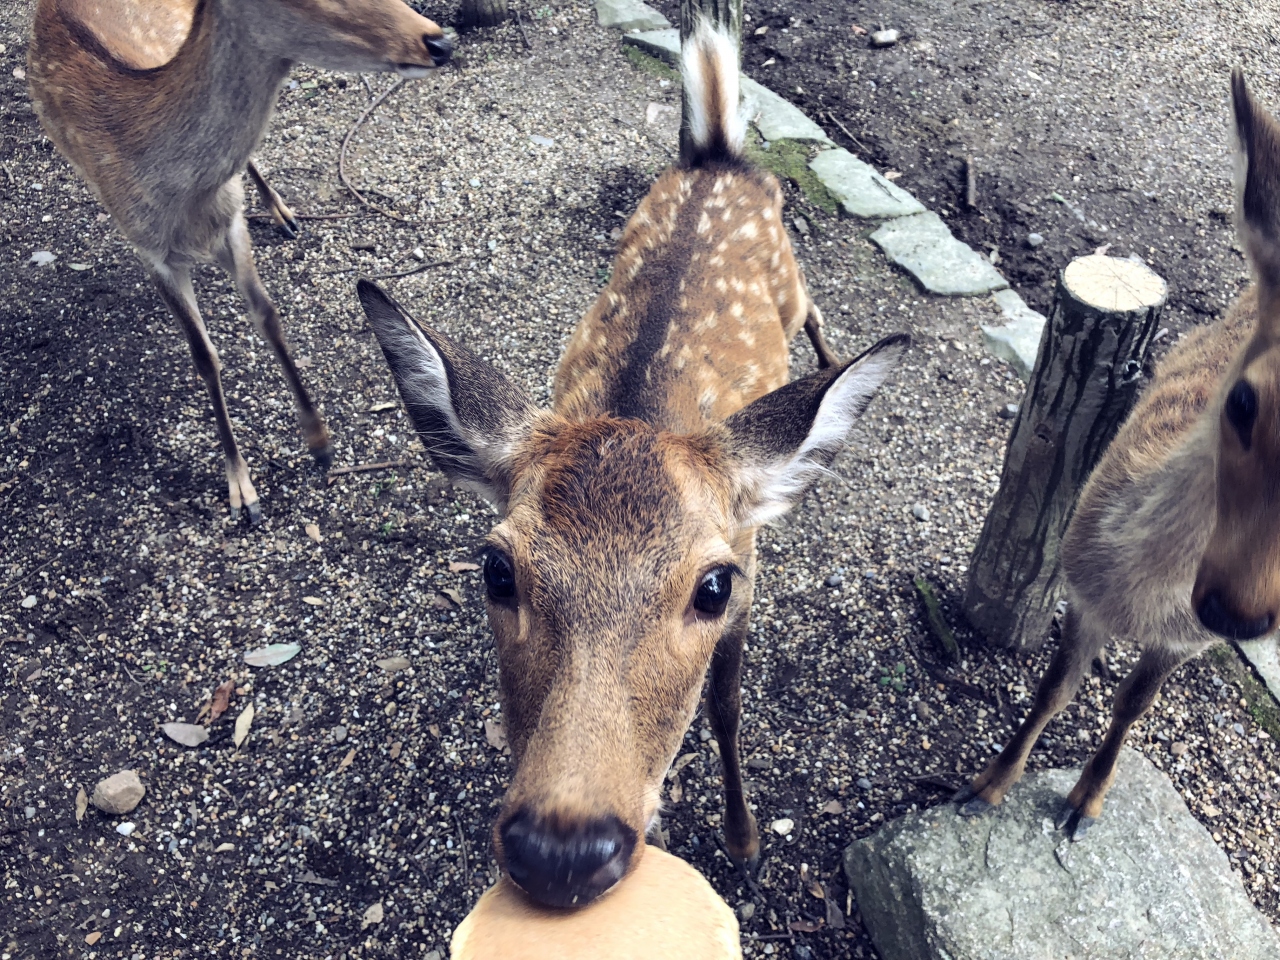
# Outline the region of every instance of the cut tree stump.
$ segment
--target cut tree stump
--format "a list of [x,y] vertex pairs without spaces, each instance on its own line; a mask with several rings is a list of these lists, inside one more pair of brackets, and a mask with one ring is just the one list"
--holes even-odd
[[[694,31],[699,15],[724,28],[740,47],[743,17],[743,0],[682,0],[680,31],[682,45]],[[687,129],[689,113],[686,92],[682,92],[682,118],[680,134],[680,153],[683,158],[690,155]]]
[[507,0],[461,0],[457,12],[457,21],[459,28],[465,30],[473,28],[495,26],[506,21],[510,16]]
[[994,646],[1021,650],[1037,648],[1046,640],[1061,593],[1057,552],[1082,486],[1128,414],[1138,393],[1167,293],[1165,281],[1140,262],[1092,255],[1073,260],[1060,275],[1052,312],[1042,334],[1037,361],[1010,435],[1000,484],[969,566],[964,612],[974,628]]

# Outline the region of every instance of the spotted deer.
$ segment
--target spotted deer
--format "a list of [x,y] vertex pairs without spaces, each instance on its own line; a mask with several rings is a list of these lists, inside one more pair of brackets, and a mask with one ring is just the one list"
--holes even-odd
[[202,320],[191,281],[191,267],[201,262],[216,262],[232,276],[257,327],[276,354],[295,399],[308,448],[323,468],[334,456],[328,432],[303,383],[283,337],[279,315],[256,270],[243,211],[242,171],[247,171],[276,222],[290,235],[296,234],[296,218],[248,159],[267,127],[281,85],[295,61],[337,70],[392,71],[415,77],[446,61],[452,51],[440,28],[398,0],[38,0],[29,55],[29,79],[36,110],[49,137],[92,188],[137,253],[189,342],[195,365],[209,392],[225,462],[233,520],[245,509],[254,523],[260,518],[259,499],[234,438],[219,374],[219,359]]
[[1059,647],[1039,685],[1030,714],[996,759],[955,797],[963,814],[978,814],[999,803],[1023,773],[1028,754],[1047,723],[1071,701],[1089,665],[1110,637],[1131,637],[1143,645],[1139,662],[1117,689],[1110,728],[1062,807],[1057,824],[1079,841],[1101,813],[1128,729],[1149,709],[1165,679],[1180,665],[1221,639],[1251,639],[1273,630],[1280,605],[1280,125],[1254,101],[1239,70],[1232,75],[1238,233],[1257,278],[1221,321],[1192,334],[1170,353],[1085,485],[1061,548],[1068,604]]
[[358,293],[413,422],[434,461],[451,479],[494,503],[502,517],[488,536],[482,571],[497,646],[500,698],[516,771],[493,828],[496,853],[504,872],[538,901],[555,907],[587,903],[637,865],[659,814],[661,784],[694,714],[709,667],[707,713],[723,765],[726,850],[741,865],[758,858],[759,834],[744,795],[738,745],[742,661],[756,566],[756,528],[792,508],[843,448],[855,422],[908,346],[906,335],[889,336],[849,363],[837,363],[788,384],[788,342],[815,314],[782,222],[778,181],[744,161],[735,43],[704,24],[686,44],[682,70],[690,93],[691,149],[659,177],[626,226],[610,281],[574,332],[555,376],[552,409],[537,409],[519,386],[447,336],[420,325],[373,283],[361,281]]

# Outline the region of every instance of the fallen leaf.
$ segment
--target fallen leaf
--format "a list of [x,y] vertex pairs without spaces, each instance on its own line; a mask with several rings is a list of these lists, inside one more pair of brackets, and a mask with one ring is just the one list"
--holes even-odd
[[242,745],[247,738],[254,716],[254,709],[251,702],[240,714],[236,720],[233,738],[234,745],[238,748]]
[[682,784],[678,776],[671,777],[672,783],[669,792],[669,799],[674,804],[680,803],[683,797],[683,789]]
[[435,738],[439,739],[441,735],[440,729],[437,724],[429,724],[427,728],[429,733]]
[[833,799],[824,804],[820,809],[821,813],[837,815],[843,813],[844,809],[840,801]]
[[408,668],[412,665],[408,659],[402,656],[394,656],[376,661],[377,666],[389,673],[394,673]]
[[825,900],[825,892],[820,882],[814,881],[807,886],[808,892],[814,897],[821,900]]
[[264,882],[264,890],[267,892],[276,892],[280,889],[278,885],[273,882],[268,880]]
[[235,844],[230,842],[224,842],[214,849],[214,853],[220,853],[233,852],[235,849]]
[[318,525],[314,523],[310,523],[305,525],[304,529],[307,536],[317,544],[321,543],[323,539]]
[[211,723],[225,713],[229,707],[231,696],[235,689],[235,684],[234,680],[229,680],[216,687],[209,709],[209,719]]
[[403,745],[401,741],[396,741],[391,744],[390,748],[389,755],[392,760],[396,760],[400,756]]
[[361,928],[362,930],[372,925],[378,924],[382,922],[384,918],[384,911],[382,903],[380,901],[367,908],[362,917],[361,922]]
[[320,598],[312,596],[303,596],[302,601],[306,604],[312,606],[320,606],[325,602]]
[[1094,254],[1100,256],[1106,256],[1111,248],[1112,245],[1108,243],[1100,246],[1095,249]]
[[862,36],[866,35],[868,31],[864,28],[854,23],[851,27],[853,33],[858,36]]
[[338,881],[320,877],[310,870],[297,878],[297,882],[307,884],[332,887],[338,885]]
[[394,401],[384,401],[373,404],[366,412],[381,412],[396,409],[397,405]]
[[450,588],[445,588],[440,590],[440,593],[449,599],[454,604],[460,608],[463,604],[463,599],[461,594],[456,589]]
[[29,684],[33,683],[42,677],[44,672],[42,667],[40,667],[35,669],[32,673],[25,678],[24,683]]
[[500,751],[507,747],[508,743],[504,725],[500,722],[496,722],[487,718],[484,722],[484,729],[486,738],[489,744],[495,749]]
[[296,643],[274,643],[262,648],[248,652],[244,656],[245,662],[251,666],[263,667],[283,664],[297,655],[301,649],[300,645]]
[[351,748],[340,763],[337,771],[341,771],[351,766],[354,760],[356,753],[356,748]]
[[680,756],[672,765],[667,774],[668,778],[672,779],[690,763],[698,757],[697,753],[691,752]]
[[845,922],[843,914],[834,899],[828,897],[825,902],[826,910],[826,917],[827,925],[833,929],[840,930],[845,928]]
[[202,725],[178,722],[169,722],[161,725],[162,731],[173,741],[187,747],[196,747],[208,740],[210,735],[208,729]]
[[801,933],[812,933],[820,929],[821,924],[815,922],[804,920],[792,921],[789,926],[791,931]]
[[94,945],[100,940],[103,935],[101,931],[95,931],[85,936],[85,943],[90,946]]
[[88,802],[88,797],[84,788],[80,785],[75,801],[76,822],[81,823],[87,810]]
[[83,263],[73,263],[68,264],[69,268],[78,272],[86,271],[91,269],[91,265]]
[[480,566],[478,564],[467,562],[453,561],[449,563],[449,572],[454,573],[465,572],[479,570]]

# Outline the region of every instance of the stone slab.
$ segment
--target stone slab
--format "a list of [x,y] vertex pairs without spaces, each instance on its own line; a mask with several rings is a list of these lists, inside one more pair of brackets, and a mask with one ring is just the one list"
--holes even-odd
[[1006,322],[999,326],[981,326],[984,345],[989,352],[1010,364],[1021,379],[1028,382],[1034,368],[1042,335],[1047,319],[1044,315],[1030,308],[1014,290],[1006,289],[997,292],[992,296],[1000,308]]
[[1051,770],[1028,775],[996,810],[975,818],[961,818],[949,804],[905,816],[846,849],[845,866],[865,923],[882,960],[1254,960],[1280,957],[1280,936],[1254,907],[1224,854],[1188,810],[1170,780],[1141,755],[1125,749],[1104,813],[1081,843],[1071,843],[1052,821],[1079,771]]
[[808,164],[821,181],[841,203],[847,213],[867,219],[887,219],[924,212],[925,208],[909,193],[883,177],[873,168],[844,149],[832,149],[820,153]]
[[871,238],[893,262],[913,275],[925,289],[936,294],[968,296],[987,294],[1007,287],[1008,283],[988,261],[963,243],[955,239],[943,221],[931,211],[889,220],[872,234]]
[[1280,703],[1280,641],[1275,634],[1261,639],[1249,641],[1237,641],[1237,645],[1243,655],[1253,666],[1261,677],[1272,696]]
[[605,27],[611,27],[625,31],[643,31],[664,29],[671,27],[670,23],[661,13],[638,0],[596,0],[596,8],[600,24]]
[[635,46],[643,52],[676,67],[679,61],[681,48],[679,28],[671,27],[664,29],[637,31],[625,34],[622,40],[623,44]]
[[785,139],[815,141],[828,144],[832,143],[821,128],[790,102],[752,79],[743,76],[740,81],[743,100],[748,104],[747,115],[765,140],[772,141]]

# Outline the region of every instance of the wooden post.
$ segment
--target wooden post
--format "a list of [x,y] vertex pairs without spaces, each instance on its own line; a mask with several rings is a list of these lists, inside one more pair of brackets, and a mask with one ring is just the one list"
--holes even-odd
[[459,28],[464,30],[479,27],[495,26],[509,19],[508,0],[461,0],[457,13],[457,21]]
[[1054,610],[1061,597],[1057,552],[1081,488],[1136,400],[1167,292],[1166,282],[1140,262],[1092,255],[1073,260],[1060,275],[1052,312],[1041,339],[1037,361],[1010,436],[1000,484],[969,567],[964,609],[972,626],[995,646],[1016,649],[1037,649],[1047,638]]
[[[743,0],[681,0],[681,14],[680,33],[682,45],[694,31],[699,13],[714,24],[723,26],[736,41],[741,42],[743,17]],[[689,149],[687,129],[688,108],[687,103],[687,93],[682,92],[682,119],[680,137],[680,150],[682,156],[687,156]]]

